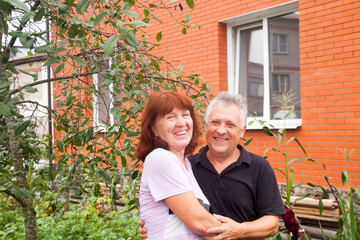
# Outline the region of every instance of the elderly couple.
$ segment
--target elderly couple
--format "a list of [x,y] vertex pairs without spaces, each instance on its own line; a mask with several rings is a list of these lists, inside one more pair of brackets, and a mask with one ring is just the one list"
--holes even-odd
[[140,232],[142,238],[152,239],[183,240],[206,239],[261,239],[274,235],[278,230],[279,216],[286,212],[280,195],[274,173],[268,162],[263,158],[246,151],[239,143],[246,130],[247,107],[242,97],[224,92],[220,93],[209,105],[205,117],[205,129],[207,145],[197,154],[190,156],[197,146],[197,138],[199,134],[199,123],[195,114],[190,98],[177,92],[156,92],[149,99],[144,110],[140,141],[136,152],[139,159],[144,161],[143,172],[140,187]]

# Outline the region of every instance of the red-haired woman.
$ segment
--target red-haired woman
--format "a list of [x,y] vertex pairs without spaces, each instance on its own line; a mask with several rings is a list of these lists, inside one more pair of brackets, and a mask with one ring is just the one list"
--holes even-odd
[[205,209],[209,209],[209,203],[197,183],[192,171],[191,166],[186,156],[192,153],[197,145],[199,126],[190,98],[180,93],[167,91],[152,94],[147,103],[143,115],[140,141],[136,152],[138,159],[144,161],[140,190],[140,218],[144,220],[147,231],[148,239],[186,240],[203,239],[206,229],[222,225]]

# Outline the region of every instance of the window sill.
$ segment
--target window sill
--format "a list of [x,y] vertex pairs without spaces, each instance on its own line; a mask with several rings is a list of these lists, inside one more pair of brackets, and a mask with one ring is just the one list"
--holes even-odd
[[[270,129],[274,128],[275,129],[296,129],[302,125],[302,119],[288,119],[284,120],[268,120],[265,125],[269,127]],[[256,130],[261,129],[264,127],[260,123],[251,118],[247,120],[247,130]],[[249,122],[254,122],[250,125],[249,126]]]

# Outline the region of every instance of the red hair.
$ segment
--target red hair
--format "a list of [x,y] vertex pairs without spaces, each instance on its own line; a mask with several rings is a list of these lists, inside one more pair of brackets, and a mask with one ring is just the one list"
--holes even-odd
[[164,141],[158,138],[156,138],[152,130],[157,118],[164,116],[169,113],[175,108],[181,109],[185,109],[190,111],[190,115],[193,121],[193,132],[192,137],[188,145],[185,149],[185,155],[189,155],[194,151],[198,144],[199,130],[199,122],[192,105],[191,99],[187,96],[183,94],[178,92],[165,91],[163,92],[156,92],[152,94],[149,98],[144,110],[142,118],[140,140],[136,151],[136,155],[139,160],[144,161],[146,157],[150,152],[156,148],[163,148],[168,150],[168,144]]

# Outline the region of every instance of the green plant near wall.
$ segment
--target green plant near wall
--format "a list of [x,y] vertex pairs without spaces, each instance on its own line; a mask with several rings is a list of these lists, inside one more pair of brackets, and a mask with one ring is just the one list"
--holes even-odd
[[[334,238],[335,239],[358,240],[360,239],[360,217],[356,215],[355,208],[360,206],[360,189],[351,187],[349,174],[348,169],[350,158],[353,153],[353,149],[349,150],[346,146],[345,148],[340,150],[346,160],[347,164],[347,169],[342,172],[342,184],[347,190],[347,194],[344,198],[342,194],[334,185],[332,185],[329,179],[326,175],[325,178],[334,196],[339,207],[338,231]],[[326,238],[324,235],[324,239]]]
[[[304,184],[302,183],[294,184],[294,167],[291,165],[297,162],[302,162],[306,161],[321,164],[325,170],[326,169],[325,165],[309,157],[299,140],[295,137],[287,138],[286,119],[293,113],[296,103],[296,96],[291,89],[288,91],[284,90],[284,92],[280,94],[274,94],[273,99],[279,104],[275,105],[280,109],[288,111],[284,117],[284,128],[276,129],[265,121],[257,119],[249,122],[249,126],[257,122],[261,125],[264,132],[267,135],[274,138],[277,144],[277,147],[270,147],[265,150],[264,154],[264,158],[267,158],[267,151],[274,151],[279,153],[284,157],[285,169],[275,168],[274,169],[284,175],[286,180],[286,193],[283,197],[285,201],[285,205],[286,213],[283,217],[285,228],[280,227],[278,234],[269,239],[281,239],[280,233],[284,232],[288,233],[287,238],[296,239],[300,237],[300,232],[304,232],[303,228],[291,209],[294,204],[298,201],[313,194],[314,193],[308,193],[298,198],[291,204],[290,199],[293,189]],[[295,142],[305,156],[302,158],[297,158],[289,159],[288,152],[288,145]],[[247,144],[253,139],[251,138],[244,144]],[[307,235],[303,234],[305,238],[308,239]],[[309,183],[307,184],[311,185],[313,184]]]

